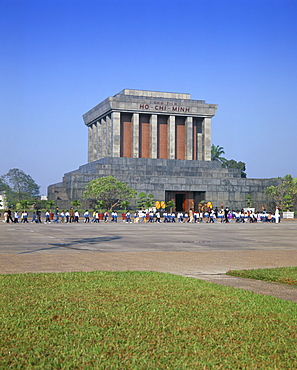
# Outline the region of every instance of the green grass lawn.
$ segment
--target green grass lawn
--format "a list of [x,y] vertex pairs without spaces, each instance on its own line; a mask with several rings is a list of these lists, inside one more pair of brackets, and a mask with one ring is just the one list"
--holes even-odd
[[153,272],[82,272],[74,273],[0,275],[1,301],[0,369],[188,369],[297,369],[297,305],[294,303],[237,289],[221,286],[190,278]]
[[292,285],[297,287],[297,267],[282,267],[280,268],[261,269],[241,270],[233,270],[226,273],[229,275],[240,277],[266,281]]

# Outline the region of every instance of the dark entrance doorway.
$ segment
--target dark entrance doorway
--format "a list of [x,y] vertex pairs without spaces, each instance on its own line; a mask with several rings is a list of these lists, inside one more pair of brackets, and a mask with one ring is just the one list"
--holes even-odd
[[205,199],[206,195],[206,192],[204,191],[165,191],[165,201],[166,203],[171,200],[173,200],[174,201],[176,206],[175,209],[176,212],[188,212],[191,208],[196,211],[198,210],[198,204],[203,200],[207,200]]
[[183,207],[184,209],[185,194],[175,194],[176,211],[179,212],[184,211],[184,210]]

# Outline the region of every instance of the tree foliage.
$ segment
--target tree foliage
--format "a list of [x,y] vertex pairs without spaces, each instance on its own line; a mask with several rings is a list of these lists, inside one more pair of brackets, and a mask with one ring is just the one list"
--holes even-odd
[[99,207],[99,211],[102,211],[103,210],[105,206],[105,202],[102,200],[98,200],[96,203],[96,207]]
[[2,178],[0,178],[0,193],[2,193],[6,192],[10,190],[10,188],[8,184],[4,182]]
[[79,200],[75,200],[70,203],[74,206],[72,207],[79,208],[83,205],[82,204]]
[[87,185],[86,190],[84,193],[83,198],[93,200],[103,200],[106,210],[111,210],[125,200],[129,200],[135,198],[136,194],[135,190],[128,187],[125,183],[118,180],[112,176],[103,177],[90,181]]
[[225,158],[221,156],[224,154],[225,154],[224,149],[224,148],[218,145],[216,146],[213,144],[212,143],[211,150],[211,160],[213,161],[217,161],[224,164]]
[[17,208],[20,209],[26,210],[27,209],[30,207],[30,204],[28,200],[22,200],[17,204]]
[[149,209],[153,207],[155,200],[153,194],[147,194],[143,192],[142,192],[138,194],[137,205],[140,209]]
[[10,206],[14,205],[22,200],[31,200],[35,198],[39,197],[40,193],[39,191],[39,187],[30,175],[25,174],[22,170],[15,168],[9,170],[6,174],[1,176],[0,181],[0,192],[5,193],[7,202]]
[[292,177],[292,176],[288,174],[281,180],[283,180],[281,184],[277,186],[271,186],[266,189],[265,192],[268,196],[272,198],[276,206],[284,211],[291,210],[293,207],[296,208],[297,202],[297,179]]
[[241,171],[241,176],[242,178],[246,178],[246,172],[245,174],[246,167],[245,163],[240,161],[238,162],[232,159],[230,160],[225,160],[222,164],[223,167],[226,168],[231,168],[240,169]]
[[130,204],[131,203],[127,200],[123,200],[123,202],[122,200],[120,204],[121,206],[124,210],[125,211],[127,211],[127,209]]
[[33,202],[33,206],[35,210],[38,210],[47,208],[47,202],[49,201],[45,200],[35,199]]
[[173,208],[177,207],[176,206],[176,205],[175,201],[171,200],[170,200],[166,203],[166,207],[170,209],[170,213],[172,213]]
[[228,160],[221,155],[225,154],[224,149],[224,148],[218,145],[216,146],[212,144],[211,149],[211,159],[212,161],[216,161],[221,163],[223,168],[231,168],[240,169],[241,171],[241,176],[242,178],[246,178],[247,176],[245,172],[246,171],[246,167],[245,163],[240,161],[238,162],[232,159]]
[[46,203],[46,207],[50,208],[50,209],[54,207],[55,205],[55,201],[53,200],[47,200]]
[[253,200],[251,195],[249,194],[247,194],[245,200],[247,208],[250,208],[252,206]]
[[16,168],[8,170],[8,173],[2,176],[2,181],[8,185],[9,187],[8,191],[9,195],[13,196],[14,195],[17,199],[19,201],[26,199],[31,199],[39,196],[39,187],[30,175],[26,174],[21,170]]
[[291,211],[292,207],[293,207],[292,196],[288,194],[287,193],[284,197],[282,204],[282,209],[285,211]]

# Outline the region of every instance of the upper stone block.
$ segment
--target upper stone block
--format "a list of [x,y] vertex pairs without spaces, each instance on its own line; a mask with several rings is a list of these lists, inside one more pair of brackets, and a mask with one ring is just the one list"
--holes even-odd
[[114,96],[121,95],[130,95],[134,96],[151,97],[155,97],[169,99],[190,99],[190,94],[182,93],[178,93],[162,92],[156,91],[136,90],[128,89],[124,89],[119,93]]
[[122,112],[167,115],[201,117],[212,117],[216,114],[217,105],[213,104],[208,104],[203,100],[194,100],[190,99],[190,94],[163,92],[126,89],[125,89],[112,97],[106,99],[82,116],[86,125],[90,125],[96,122],[113,111],[118,111]]

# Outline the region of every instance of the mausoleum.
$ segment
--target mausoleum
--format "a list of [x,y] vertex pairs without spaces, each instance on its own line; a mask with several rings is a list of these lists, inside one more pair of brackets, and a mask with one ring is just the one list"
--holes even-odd
[[197,209],[198,203],[202,200],[212,201],[213,205],[219,207],[223,204],[231,208],[239,209],[245,206],[246,195],[250,194],[254,202],[253,206],[259,209],[263,206],[269,208],[269,201],[264,192],[268,186],[280,184],[278,179],[253,179],[241,178],[241,170],[222,168],[220,163],[211,161],[211,120],[217,109],[217,104],[209,104],[202,100],[192,100],[188,94],[124,89],[113,97],[109,97],[83,115],[84,122],[88,129],[88,163],[71,172],[64,174],[63,181],[48,187],[48,198],[55,200],[60,207],[69,207],[69,201],[81,199],[88,182],[99,177],[112,175],[138,192],[152,193],[157,200],[175,200],[177,211],[188,211],[190,207]]

